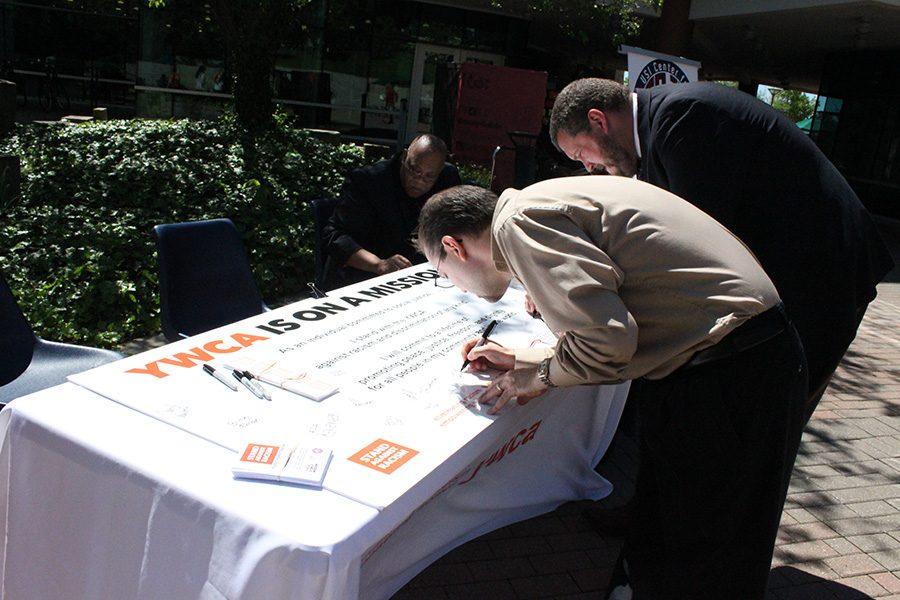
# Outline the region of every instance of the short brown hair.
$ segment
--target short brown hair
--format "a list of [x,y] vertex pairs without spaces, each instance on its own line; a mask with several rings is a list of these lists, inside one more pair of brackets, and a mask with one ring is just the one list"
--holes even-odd
[[549,132],[553,144],[558,148],[557,137],[561,131],[572,137],[589,129],[588,110],[595,109],[603,111],[617,111],[627,107],[630,97],[628,89],[623,85],[611,80],[598,78],[586,78],[571,82],[561,91],[555,100],[550,119]]
[[462,185],[449,188],[434,195],[425,204],[420,213],[416,237],[412,240],[421,253],[427,252],[441,257],[445,254],[440,239],[445,235],[459,236],[464,235],[476,235],[490,227],[497,201],[497,196],[489,190],[474,185]]

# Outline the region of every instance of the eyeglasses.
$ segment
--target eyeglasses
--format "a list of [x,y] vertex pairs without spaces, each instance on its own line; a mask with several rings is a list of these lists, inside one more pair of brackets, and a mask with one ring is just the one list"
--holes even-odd
[[425,173],[417,167],[407,158],[403,162],[404,168],[412,179],[428,183],[433,183],[440,177],[440,171],[433,173]]
[[442,250],[442,253],[438,261],[436,266],[436,270],[438,274],[437,278],[433,280],[435,287],[446,289],[454,287],[453,283],[448,280],[450,279],[440,274],[440,266],[442,262],[445,255]]

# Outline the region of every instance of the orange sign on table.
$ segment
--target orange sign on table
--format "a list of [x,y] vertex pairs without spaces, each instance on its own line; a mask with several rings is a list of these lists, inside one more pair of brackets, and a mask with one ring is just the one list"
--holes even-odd
[[381,439],[377,439],[353,455],[348,458],[348,460],[383,473],[390,474],[417,455],[418,451],[401,445]]
[[249,443],[246,448],[241,458],[241,462],[248,462],[266,464],[273,464],[280,449],[279,446]]

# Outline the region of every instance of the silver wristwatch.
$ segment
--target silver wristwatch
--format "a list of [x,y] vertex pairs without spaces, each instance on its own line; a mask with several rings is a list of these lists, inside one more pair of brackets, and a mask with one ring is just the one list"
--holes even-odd
[[550,358],[548,357],[541,361],[538,367],[537,375],[540,381],[549,388],[553,388],[558,387],[550,380],[549,371]]

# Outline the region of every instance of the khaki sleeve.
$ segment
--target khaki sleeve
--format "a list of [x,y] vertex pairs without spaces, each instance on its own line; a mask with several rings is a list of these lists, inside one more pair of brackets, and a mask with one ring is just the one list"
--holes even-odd
[[[523,283],[547,324],[557,336],[558,341],[550,363],[550,379],[557,386],[622,382],[622,373],[636,351],[638,331],[636,322],[616,293],[625,274],[585,231],[568,214],[565,207],[555,206],[531,207],[521,210],[506,220],[495,232],[496,241],[511,269]],[[543,358],[533,352],[516,351],[516,370],[532,369]]]
[[548,357],[552,357],[555,353],[555,348],[544,346],[537,346],[539,347],[520,348],[514,349],[515,357],[515,369],[523,369],[532,368],[536,369],[543,360]]

